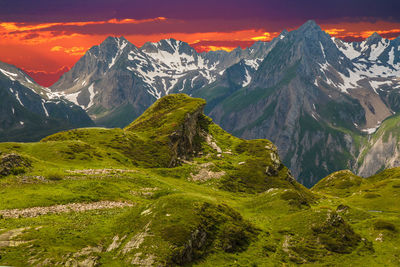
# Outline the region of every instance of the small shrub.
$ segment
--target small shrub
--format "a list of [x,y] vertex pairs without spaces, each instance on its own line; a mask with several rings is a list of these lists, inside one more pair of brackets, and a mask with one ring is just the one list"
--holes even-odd
[[24,174],[26,171],[24,167],[16,167],[11,170],[11,174],[15,175]]
[[366,193],[364,196],[364,198],[369,199],[377,198],[381,196],[381,195],[374,193]]
[[59,181],[63,179],[63,175],[59,173],[55,172],[50,172],[52,173],[48,173],[46,176],[47,179],[53,181]]
[[377,230],[386,230],[394,232],[396,231],[396,229],[395,225],[389,222],[383,220],[379,220],[374,223],[374,229]]

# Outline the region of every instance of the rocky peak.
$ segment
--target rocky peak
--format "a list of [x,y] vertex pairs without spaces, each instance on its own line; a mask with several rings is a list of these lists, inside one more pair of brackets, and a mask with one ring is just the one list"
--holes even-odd
[[376,32],[373,33],[373,34],[366,39],[366,42],[369,44],[380,42],[383,38]]
[[278,38],[282,39],[288,35],[289,33],[285,28],[280,34],[278,37]]
[[311,33],[320,32],[322,31],[319,25],[313,20],[309,20],[301,26],[299,27],[297,31],[301,33]]
[[113,45],[118,44],[124,42],[128,42],[125,37],[121,36],[122,37],[117,37],[109,36],[99,45],[102,46]]
[[171,150],[169,168],[178,165],[181,159],[187,160],[194,156],[200,148],[200,143],[196,141],[202,140],[201,133],[200,119],[204,116],[203,111],[205,104],[205,100],[196,98],[192,98],[184,94],[170,94],[158,100],[149,108],[141,116],[125,129],[128,131],[141,132],[145,134],[157,132],[157,135],[167,142]]
[[190,55],[192,55],[196,53],[196,52],[188,43],[170,38],[171,39],[167,39],[159,40],[161,41],[155,43],[149,42],[145,43],[141,48],[142,51],[146,53],[157,53],[159,50],[169,52],[167,53],[173,54],[177,51],[179,54],[184,53]]
[[5,176],[12,174],[17,174],[25,172],[25,168],[30,167],[31,165],[30,161],[17,154],[11,153],[12,154],[7,154],[1,155],[0,153],[0,177]]

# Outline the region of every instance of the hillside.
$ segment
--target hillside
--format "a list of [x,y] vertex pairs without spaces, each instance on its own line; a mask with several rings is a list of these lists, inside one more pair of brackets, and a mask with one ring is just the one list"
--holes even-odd
[[[398,265],[398,232],[400,224],[396,205],[400,171],[394,168],[350,186],[335,179],[353,180],[350,172],[322,180],[320,185],[310,190],[299,184],[280,160],[275,146],[267,139],[245,140],[234,137],[222,129],[203,114],[204,100],[180,94],[173,94],[159,99],[136,120],[123,129],[86,128],[61,132],[47,137],[36,143],[0,143],[0,189],[2,196],[0,200],[0,264],[18,266],[124,266],[129,264],[137,266],[170,265],[215,266],[272,266],[285,264],[330,265],[336,266],[369,264],[378,265]],[[337,189],[325,191],[336,184],[341,184]],[[341,190],[349,190],[341,195]]]

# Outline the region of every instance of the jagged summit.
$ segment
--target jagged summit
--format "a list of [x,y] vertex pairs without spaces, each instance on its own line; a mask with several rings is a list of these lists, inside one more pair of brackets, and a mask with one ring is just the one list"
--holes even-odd
[[123,36],[118,36],[120,37],[114,36],[109,36],[107,37],[106,38],[102,43],[108,43],[122,41],[127,41],[127,39]]
[[304,32],[309,32],[322,31],[319,25],[313,20],[309,20],[297,29],[299,30],[297,31]]
[[282,39],[288,35],[289,34],[289,30],[288,32],[285,28],[280,34],[278,37],[278,38]]
[[376,32],[375,32],[370,36],[365,40],[367,40],[371,41],[375,40],[379,40],[383,38],[383,37]]
[[167,52],[172,55],[177,53],[179,54],[183,53],[188,55],[192,55],[196,53],[195,49],[191,47],[188,43],[178,40],[171,38],[167,39],[163,39],[157,42],[148,42],[143,45],[140,49],[144,52],[149,53],[157,53],[161,50]]

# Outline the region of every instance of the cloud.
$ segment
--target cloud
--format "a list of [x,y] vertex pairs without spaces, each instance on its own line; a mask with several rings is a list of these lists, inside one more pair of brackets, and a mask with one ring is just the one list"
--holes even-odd
[[16,22],[0,22],[0,37],[8,39],[19,40],[36,44],[57,39],[61,39],[73,37],[79,35],[90,35],[90,33],[86,30],[91,29],[93,34],[95,34],[103,28],[110,34],[114,31],[112,29],[120,25],[124,25],[131,27],[135,25],[139,25],[155,23],[161,23],[167,20],[165,17],[155,17],[157,18],[141,19],[123,19],[119,20],[114,18],[109,20],[99,21],[58,22],[50,23],[38,23]]
[[55,46],[53,47],[52,47],[50,51],[54,52],[57,51],[62,51],[63,49],[63,47],[61,46]]
[[70,55],[75,56],[81,56],[85,54],[88,49],[89,48],[81,47],[75,47],[65,48],[61,46],[55,46],[51,48],[50,51],[55,52],[63,52]]

